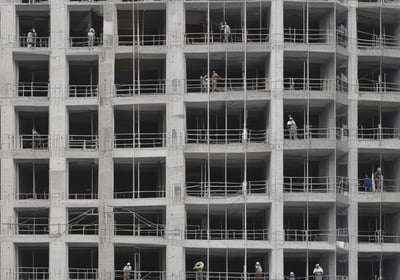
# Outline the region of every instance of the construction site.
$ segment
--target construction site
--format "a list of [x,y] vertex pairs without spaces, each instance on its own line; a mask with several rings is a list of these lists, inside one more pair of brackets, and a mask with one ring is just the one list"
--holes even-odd
[[0,280],[381,280],[400,280],[400,0],[390,0],[39,0],[1,0],[0,7],[0,227]]

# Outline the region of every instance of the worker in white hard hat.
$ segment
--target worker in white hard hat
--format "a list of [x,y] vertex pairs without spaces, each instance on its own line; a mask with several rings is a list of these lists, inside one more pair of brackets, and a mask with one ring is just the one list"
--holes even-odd
[[130,273],[132,269],[130,262],[129,262],[124,266],[123,271],[123,280],[129,280],[130,276]]
[[316,280],[322,280],[322,277],[324,276],[322,276],[324,272],[322,268],[319,264],[316,264],[314,269],[313,272],[315,279]]
[[380,192],[382,191],[383,182],[383,178],[382,171],[380,167],[379,166],[374,174],[375,191]]
[[262,273],[263,275],[263,270],[261,265],[260,262],[257,261],[255,264],[255,279],[257,280],[261,279],[260,280],[263,278]]
[[203,280],[203,275],[204,263],[202,261],[198,261],[198,263],[197,261],[193,267],[193,270],[195,270],[196,280]]
[[295,276],[294,272],[290,272],[289,277],[288,279],[291,280],[295,280]]

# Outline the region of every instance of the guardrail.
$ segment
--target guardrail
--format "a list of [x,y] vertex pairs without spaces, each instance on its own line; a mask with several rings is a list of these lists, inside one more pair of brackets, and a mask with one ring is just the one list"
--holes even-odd
[[69,135],[68,138],[68,148],[70,149],[74,149],[93,150],[98,149],[98,135]]
[[206,143],[214,144],[220,144],[243,143],[266,143],[268,139],[267,132],[266,130],[240,129],[186,129],[186,144],[208,144]]
[[118,97],[125,97],[137,95],[160,95],[165,94],[166,90],[165,89],[165,79],[152,79],[150,80],[139,80],[135,81],[135,84],[115,84],[114,88],[115,96]]
[[[165,280],[167,279],[165,271],[153,271],[137,270],[133,270],[128,274],[130,278],[127,279],[138,279],[155,280]],[[124,273],[122,270],[115,270],[114,275],[115,273],[115,280],[125,280],[126,278],[123,277]]]
[[132,45],[148,46],[165,45],[166,41],[166,35],[164,34],[153,34],[149,35],[145,34],[140,34],[142,35],[118,35],[118,45],[121,46],[134,46]]
[[26,149],[43,150],[47,150],[48,148],[48,139],[49,141],[48,135],[39,134],[35,135],[29,134],[22,134],[16,137],[17,141],[16,146],[17,149]]
[[70,268],[68,269],[69,279],[72,280],[72,279],[81,280],[98,279],[98,269],[96,268]]
[[98,85],[70,85],[68,86],[69,92],[69,97],[78,98],[97,97],[98,95]]
[[377,34],[361,31],[359,30],[357,35],[357,39],[358,47],[361,48],[399,48],[400,46],[400,38],[392,35],[382,34]]
[[243,239],[250,240],[268,240],[268,229],[248,229],[246,234],[245,229],[202,229],[200,226],[188,225],[185,230],[185,239],[204,240],[210,239],[213,240],[245,240]]
[[265,28],[248,28],[246,29],[231,29],[231,33],[228,35],[226,35],[222,32],[191,32],[185,33],[185,40],[186,44],[190,44],[225,43],[244,42],[246,39],[248,43],[257,42],[269,42],[269,29]]
[[186,93],[208,93],[234,91],[244,91],[244,87],[248,91],[264,91],[269,90],[269,82],[268,78],[222,78],[217,80],[213,83],[212,79],[204,78],[197,79],[186,79]]
[[373,140],[394,139],[400,139],[400,128],[399,128],[377,127],[379,128],[359,128],[357,132],[358,132],[358,139],[361,140]]
[[284,89],[286,90],[290,90],[297,91],[295,90],[308,91],[331,91],[335,90],[336,86],[336,81],[333,79],[310,78],[301,77],[303,78],[284,78]]
[[311,126],[308,128],[299,129],[293,130],[285,129],[284,133],[284,137],[287,139],[337,139],[340,128],[312,128]]
[[[143,190],[141,189],[146,189],[148,187],[139,186],[141,187],[135,187],[141,191],[126,191],[122,192],[114,191],[114,199],[122,199],[143,198],[156,198],[165,197],[165,187],[166,186],[163,185],[159,186],[150,188],[156,190],[146,191],[148,190]],[[119,188],[114,186],[114,188],[118,189]]]
[[19,82],[17,85],[17,96],[20,97],[46,97],[48,96],[49,88],[49,83],[45,82]]
[[[34,48],[48,48],[49,46],[49,37],[35,37],[29,38],[26,36],[21,36],[17,37],[19,47]],[[44,1],[37,1],[33,0],[33,1],[38,2],[46,2]]]
[[45,200],[49,199],[49,193],[25,193],[19,192],[16,194],[16,198],[22,200],[26,199],[41,200]]
[[308,193],[342,193],[347,192],[349,187],[348,178],[344,177],[331,177],[327,176],[323,177],[289,177],[285,176],[283,184],[283,191],[289,193],[299,192]]
[[120,133],[114,134],[114,148],[146,148],[165,147],[166,143],[166,133],[160,132],[156,132],[154,133]]
[[115,223],[114,226],[114,234],[117,235],[122,235],[152,237],[164,237],[165,235],[165,225],[161,224],[132,224],[134,223],[128,224],[121,224]]
[[284,42],[297,43],[320,44],[328,44],[330,36],[334,40],[335,30],[331,29],[302,29],[292,28],[284,28]]
[[[400,192],[400,180],[396,179],[383,179],[382,183],[382,187],[378,189],[373,189],[372,186],[370,188],[368,187],[364,184],[365,178],[361,179],[359,179],[357,183],[354,184],[359,186],[358,187],[359,192]],[[373,179],[368,178],[371,180]],[[371,183],[372,185],[372,180]]]
[[102,36],[100,37],[96,37],[92,39],[91,39],[86,36],[87,37],[69,37],[69,46],[72,47],[87,47],[89,48],[94,47],[98,47],[103,45],[103,40]]
[[329,241],[329,236],[335,237],[336,235],[336,231],[334,231],[327,229],[312,229],[308,230],[302,229],[285,229],[285,241],[293,241],[306,242],[304,241],[315,242],[320,241],[324,242]]
[[[189,196],[200,197],[207,198],[208,196],[213,197],[227,197],[232,196],[243,195],[243,182],[210,182],[209,184],[206,182],[186,182],[186,195]],[[268,181],[262,180],[257,181],[248,181],[246,186],[247,194],[264,194],[268,193]]]
[[47,267],[17,267],[17,279],[20,279],[45,280],[49,279],[49,268]]
[[98,224],[74,224],[72,225],[68,225],[68,234],[91,235],[97,235],[99,226]]
[[250,279],[265,280],[269,280],[269,273],[267,272],[257,273],[259,274],[253,273],[246,273],[246,275],[242,272],[211,272],[213,271],[208,272],[204,270],[204,271],[199,272],[187,271],[185,274],[185,279],[188,280],[198,280],[202,279],[215,280],[237,280]]
[[49,234],[49,222],[48,217],[38,218],[40,217],[17,217],[18,222],[15,225],[15,233],[19,235],[45,235]]
[[363,243],[367,242],[368,243],[400,243],[400,237],[399,232],[387,232],[383,230],[373,230],[369,231],[359,231],[358,234],[358,242]]
[[98,199],[98,194],[96,193],[69,193],[68,196],[68,198],[73,200],[86,199]]
[[359,79],[358,82],[358,91],[361,92],[368,92],[381,93],[400,92],[400,83],[388,82],[380,82],[376,80],[363,79]]

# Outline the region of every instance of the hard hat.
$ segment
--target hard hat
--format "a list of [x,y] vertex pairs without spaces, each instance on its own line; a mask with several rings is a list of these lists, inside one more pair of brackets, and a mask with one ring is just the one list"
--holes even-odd
[[290,276],[294,276],[294,273],[292,272],[290,272]]
[[128,261],[127,266],[130,266],[130,262],[129,263]]
[[381,172],[381,168],[379,166],[377,169],[378,172]]

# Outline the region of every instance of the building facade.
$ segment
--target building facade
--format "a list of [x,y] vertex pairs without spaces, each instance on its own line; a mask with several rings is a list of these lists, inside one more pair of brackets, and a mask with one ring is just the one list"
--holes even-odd
[[[132,1],[2,0],[0,7],[0,66],[1,195],[0,278],[5,280],[24,279],[174,279],[288,279],[291,271],[300,279],[314,279],[313,267],[320,263],[326,280],[399,280],[400,274],[400,1],[346,1],[340,0],[302,1],[248,1],[188,0]],[[124,275],[123,268],[129,261],[133,271]],[[255,262],[260,262],[263,271],[256,276]],[[203,271],[193,268],[199,260],[204,263]]]

